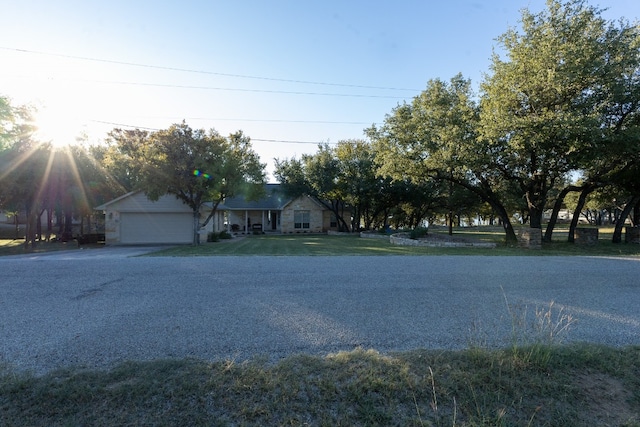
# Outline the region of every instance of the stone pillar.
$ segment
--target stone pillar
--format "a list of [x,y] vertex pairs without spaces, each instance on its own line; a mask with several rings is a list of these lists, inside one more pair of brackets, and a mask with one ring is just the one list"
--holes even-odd
[[640,244],[640,226],[631,227],[627,226],[625,228],[625,242],[628,243]]
[[574,232],[574,243],[582,245],[596,245],[598,242],[599,230],[596,228],[576,228]]
[[519,243],[519,247],[530,249],[542,249],[542,229],[538,228],[522,228],[519,232],[518,241]]

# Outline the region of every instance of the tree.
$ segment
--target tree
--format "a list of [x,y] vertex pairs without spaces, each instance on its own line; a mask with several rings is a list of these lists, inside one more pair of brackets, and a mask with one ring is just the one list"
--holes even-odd
[[[533,14],[526,10],[522,14],[522,34],[511,28],[497,40],[506,53],[506,61],[494,54],[491,67],[492,74],[482,83],[481,122],[481,135],[488,140],[493,154],[491,168],[500,172],[504,179],[515,183],[527,204],[531,227],[541,228],[542,214],[547,206],[549,191],[566,177],[568,173],[584,167],[602,154],[601,149],[593,149],[601,143],[602,115],[599,109],[603,100],[601,88],[620,77],[620,63],[627,61],[632,47],[620,35],[627,30],[617,28],[603,19],[600,10],[586,5],[583,0],[571,0],[563,4],[556,0],[547,0],[547,9],[539,14]],[[558,193],[562,197],[574,187]]]
[[375,143],[380,174],[400,181],[409,180],[417,184],[424,184],[430,180],[447,181],[463,188],[490,205],[502,222],[508,242],[515,242],[516,238],[508,211],[503,201],[505,189],[499,173],[489,167],[493,153],[490,144],[478,136],[478,108],[474,101],[469,81],[458,74],[447,83],[438,79],[428,81],[426,89],[409,104],[400,105],[387,115],[384,124],[379,128],[373,127],[365,131]]
[[300,159],[275,159],[275,168],[274,175],[282,185],[285,194],[294,197],[305,195],[312,197],[332,212],[337,219],[339,231],[351,231],[351,220],[347,221],[345,214],[346,205],[344,188],[340,187],[339,182],[340,170],[339,163],[328,144],[320,144],[316,153],[312,155],[308,154],[302,155]]
[[205,202],[213,202],[213,207],[205,223],[211,218],[220,202],[226,197],[231,197],[251,185],[254,189],[261,188],[264,180],[264,165],[260,163],[257,155],[251,148],[250,139],[240,131],[225,138],[215,131],[195,130],[183,122],[153,133],[115,130],[110,134],[118,149],[108,155],[112,158],[121,159],[127,164],[121,170],[120,176],[125,177],[131,184],[144,191],[150,199],[155,200],[166,194],[171,194],[190,207],[193,213],[193,245],[199,245],[200,213]]
[[26,106],[17,106],[11,105],[11,99],[0,95],[0,152],[13,146],[16,142],[29,140],[36,128],[33,124],[33,108]]

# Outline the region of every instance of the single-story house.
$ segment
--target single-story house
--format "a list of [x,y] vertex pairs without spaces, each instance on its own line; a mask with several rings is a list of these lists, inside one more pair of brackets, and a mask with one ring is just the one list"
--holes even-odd
[[[258,200],[248,200],[241,196],[228,198],[218,206],[214,215],[207,225],[199,230],[202,242],[206,240],[208,232],[225,230],[235,234],[268,233],[318,233],[337,229],[337,222],[333,213],[314,198],[307,196],[288,198],[282,192],[279,184],[266,184],[264,197]],[[173,195],[166,195],[153,202],[141,191],[133,191],[95,208],[105,214],[105,244],[190,244],[193,239],[193,215],[191,209]],[[202,225],[210,213],[212,203],[205,203],[200,214],[200,222]]]
[[266,184],[264,197],[258,200],[248,200],[241,196],[233,197],[225,200],[218,208],[218,214],[224,218],[225,230],[242,233],[249,232],[310,233],[318,233],[330,230],[337,230],[337,222],[333,213],[317,200],[308,196],[302,196],[295,198],[287,198],[282,191],[280,184]]

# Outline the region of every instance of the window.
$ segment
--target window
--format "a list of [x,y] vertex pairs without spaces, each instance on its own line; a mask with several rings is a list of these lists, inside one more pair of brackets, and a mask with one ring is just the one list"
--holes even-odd
[[295,210],[294,213],[294,229],[310,229],[310,210]]

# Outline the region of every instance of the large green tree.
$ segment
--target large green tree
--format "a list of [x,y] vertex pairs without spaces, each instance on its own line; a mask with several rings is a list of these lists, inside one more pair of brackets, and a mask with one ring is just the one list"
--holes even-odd
[[339,230],[344,231],[352,231],[351,217],[346,217],[346,194],[344,184],[341,180],[341,168],[334,151],[328,144],[319,144],[316,154],[303,154],[300,159],[295,158],[287,159],[275,159],[275,168],[274,175],[282,185],[285,193],[290,196],[295,197],[305,195],[312,197],[332,212],[336,218]]
[[[621,77],[622,64],[637,54],[637,46],[628,45],[629,39],[621,36],[627,29],[624,24],[617,26],[603,19],[599,9],[589,6],[582,0],[570,0],[564,3],[556,0],[548,0],[546,9],[536,15],[525,9],[522,14],[521,29],[511,28],[498,39],[500,49],[504,52],[504,58],[495,53],[492,61],[490,74],[482,84],[481,119],[481,135],[488,143],[492,161],[488,166],[500,173],[503,179],[515,183],[527,206],[531,228],[541,228],[543,211],[548,207],[550,190],[566,179],[568,173],[587,167],[605,154],[601,130],[603,126],[601,106],[605,98],[603,88]],[[574,187],[557,193],[564,196],[568,190],[579,189]]]
[[109,153],[108,158],[122,161],[125,165],[110,165],[111,170],[118,170],[119,176],[127,179],[127,184],[143,190],[150,199],[155,200],[166,194],[172,194],[192,209],[193,215],[193,245],[199,245],[200,214],[206,202],[214,202],[208,218],[211,218],[220,202],[243,191],[260,192],[265,177],[264,164],[260,164],[258,155],[252,150],[250,139],[240,131],[225,138],[214,130],[193,129],[184,123],[173,125],[167,129],[149,133],[141,131],[128,131],[114,130],[110,135],[116,146],[115,152]]
[[[401,104],[388,114],[383,125],[367,129],[367,134],[375,143],[380,173],[400,181],[408,180],[425,188],[431,188],[425,184],[432,180],[453,183],[473,195],[470,199],[479,198],[491,206],[504,227],[507,242],[515,242],[516,238],[511,221],[511,217],[505,204],[505,194],[510,188],[504,185],[499,171],[489,167],[493,154],[487,141],[478,136],[479,115],[469,81],[458,74],[448,82],[439,79],[429,80],[426,89],[409,104]],[[455,190],[446,184],[441,191],[451,201]],[[453,211],[449,205],[447,211]]]

